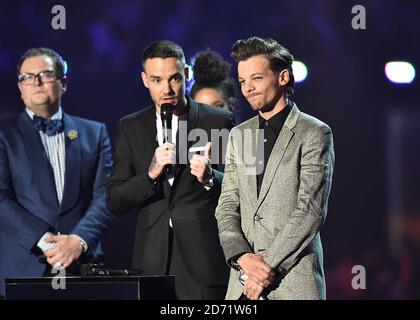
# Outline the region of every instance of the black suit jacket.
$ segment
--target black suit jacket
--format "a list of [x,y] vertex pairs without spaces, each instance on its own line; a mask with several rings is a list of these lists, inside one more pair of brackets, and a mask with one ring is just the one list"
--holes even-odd
[[[115,163],[107,191],[108,208],[116,214],[121,214],[136,207],[140,208],[137,223],[133,257],[135,268],[140,269],[146,274],[165,274],[168,261],[168,224],[171,217],[175,237],[183,262],[191,276],[203,286],[226,285],[228,278],[228,267],[225,261],[218,235],[217,223],[214,214],[220,194],[224,156],[220,156],[218,163],[212,163],[216,178],[215,184],[209,191],[191,174],[189,164],[179,164],[172,188],[167,181],[165,175],[161,176],[159,184],[153,187],[148,178],[148,169],[158,144],[156,137],[156,113],[154,104],[139,112],[121,118],[114,156]],[[212,129],[224,129],[228,132],[233,126],[233,113],[198,103],[188,97],[188,115],[187,126],[190,140],[192,136],[192,129],[200,128],[204,130],[210,139]],[[216,139],[212,143],[212,152],[222,149],[223,141]],[[188,142],[188,149],[193,145],[205,145],[206,141],[197,142],[199,138]]]

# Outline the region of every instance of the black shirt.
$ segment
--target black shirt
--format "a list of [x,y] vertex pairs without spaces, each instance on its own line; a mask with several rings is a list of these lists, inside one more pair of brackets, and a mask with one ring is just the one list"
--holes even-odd
[[266,166],[271,153],[278,136],[292,108],[291,102],[289,101],[286,107],[269,119],[265,120],[260,114],[259,117],[259,128],[263,129],[264,135],[264,141],[258,140],[256,160],[257,180],[257,193],[259,196],[260,189],[265,172]]

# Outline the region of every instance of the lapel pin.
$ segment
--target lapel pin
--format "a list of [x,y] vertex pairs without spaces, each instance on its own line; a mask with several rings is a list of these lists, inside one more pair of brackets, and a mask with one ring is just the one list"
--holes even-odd
[[78,138],[78,132],[75,130],[69,130],[67,135],[70,140],[74,140]]

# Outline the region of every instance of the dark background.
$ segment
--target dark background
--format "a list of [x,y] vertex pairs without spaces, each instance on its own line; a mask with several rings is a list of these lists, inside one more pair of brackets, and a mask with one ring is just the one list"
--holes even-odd
[[[240,1],[152,0],[130,1],[27,1],[2,1],[0,8],[0,118],[15,115],[23,109],[16,83],[16,66],[19,58],[28,48],[43,46],[56,49],[69,64],[69,87],[62,104],[66,112],[106,123],[112,139],[119,118],[142,108],[152,102],[139,77],[141,53],[145,46],[154,40],[169,39],[178,42],[184,49],[188,61],[197,51],[209,48],[218,52],[228,59],[231,46],[238,39],[254,35],[274,38],[289,49],[296,58],[307,65],[309,73],[306,81],[297,85],[293,99],[302,111],[319,118],[331,126],[334,134],[336,163],[327,219],[322,234],[324,244],[328,299],[397,299],[420,298],[420,209],[419,200],[420,129],[419,80],[407,85],[392,84],[385,78],[384,65],[389,60],[405,60],[420,68],[420,4],[416,1],[332,1],[266,1],[244,0]],[[105,236],[104,245],[109,265],[130,266],[135,218],[135,213],[119,218]],[[351,23],[353,6],[360,4],[367,9],[367,30],[353,30]],[[62,4],[66,10],[66,30],[54,30],[51,26],[52,6]],[[356,290],[351,287],[354,265],[362,265],[366,271],[366,290]],[[237,106],[236,117],[239,123],[254,115],[242,97]]]

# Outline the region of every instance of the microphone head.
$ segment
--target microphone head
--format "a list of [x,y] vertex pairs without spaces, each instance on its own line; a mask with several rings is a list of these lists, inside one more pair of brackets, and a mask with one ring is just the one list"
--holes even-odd
[[174,105],[167,103],[165,103],[160,106],[161,111],[161,116],[162,120],[171,120],[172,118],[172,114],[173,110],[175,107]]

